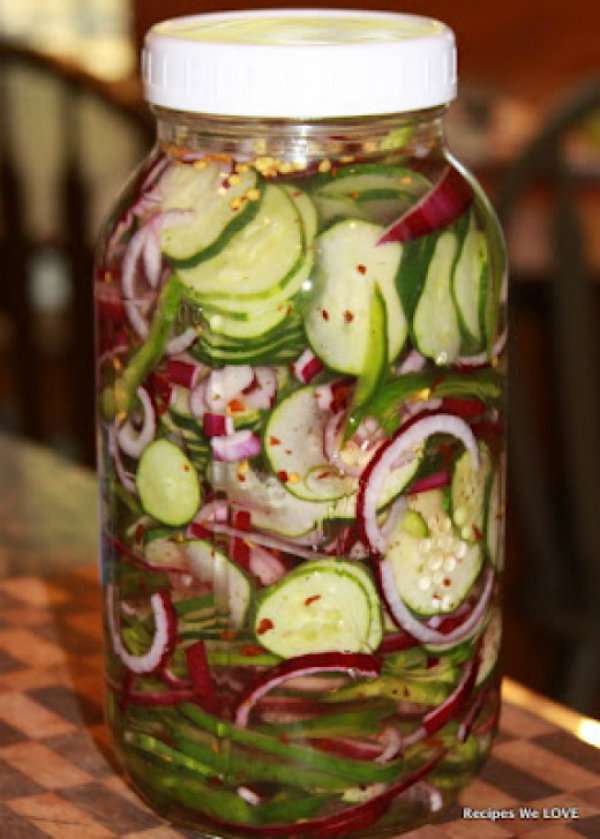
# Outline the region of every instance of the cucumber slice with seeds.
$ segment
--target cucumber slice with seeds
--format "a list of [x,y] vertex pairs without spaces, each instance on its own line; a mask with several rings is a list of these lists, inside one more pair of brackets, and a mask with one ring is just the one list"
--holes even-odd
[[366,571],[357,572],[353,562],[331,559],[305,563],[278,583],[265,590],[257,602],[254,623],[256,636],[261,645],[284,658],[292,658],[303,654],[335,651],[344,652],[368,652],[376,649],[381,640],[381,618],[375,586]]
[[410,534],[401,523],[391,539],[385,561],[392,566],[398,594],[411,610],[422,617],[451,613],[464,601],[479,574],[482,563],[482,551],[478,544],[473,545],[455,536],[451,520],[445,511],[443,493],[437,489],[411,497],[409,503],[411,509],[419,513],[425,521],[429,532],[425,538],[418,538]]
[[[355,514],[358,479],[350,476],[343,476],[328,463],[323,452],[323,436],[325,424],[331,415],[319,408],[314,385],[299,389],[281,401],[273,411],[265,427],[263,443],[265,454],[273,471],[277,475],[288,492],[302,500],[327,504],[329,508],[321,513],[321,518],[352,518]],[[383,508],[404,489],[413,478],[421,462],[418,455],[411,463],[392,471],[386,481],[379,503],[379,510]]]
[[486,486],[491,473],[491,458],[489,450],[485,443],[480,442],[478,446],[480,458],[480,465],[478,470],[474,469],[471,455],[465,451],[459,458],[455,464],[450,492],[452,515],[453,521],[463,539],[472,542],[480,542],[483,538],[484,528],[484,510]]
[[163,439],[152,442],[145,449],[139,462],[136,477],[136,482],[142,505],[146,513],[162,523],[175,527],[185,524],[191,520],[199,508],[201,499],[201,491],[197,473],[188,458],[181,449],[171,442]]

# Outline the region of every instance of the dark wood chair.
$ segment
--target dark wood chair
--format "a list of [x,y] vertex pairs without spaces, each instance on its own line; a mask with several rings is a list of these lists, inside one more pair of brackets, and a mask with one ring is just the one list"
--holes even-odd
[[[68,278],[67,311],[63,312],[68,335],[52,364],[62,369],[67,390],[60,398],[66,399],[66,427],[61,430],[64,437],[71,440],[73,454],[88,463],[94,460],[92,271],[95,225],[91,223],[90,186],[86,180],[83,163],[82,119],[90,105],[124,124],[138,150],[136,158],[141,159],[153,140],[152,120],[143,107],[136,82],[109,85],[65,62],[0,41],[0,260],[2,266],[4,291],[0,304],[11,327],[10,371],[16,402],[16,429],[37,440],[44,440],[47,435],[43,420],[43,400],[59,397],[46,375],[48,366],[37,335],[39,313],[35,311],[31,289],[31,267],[39,250],[51,247],[58,254]],[[53,233],[38,235],[29,222],[31,214],[23,160],[17,137],[28,131],[29,112],[20,107],[16,116],[15,79],[22,78],[29,91],[42,84],[53,89],[53,107],[59,109],[59,137],[54,130],[51,143],[60,146],[51,211],[54,216]],[[38,136],[40,155],[48,155],[47,136]],[[26,124],[17,126],[17,118]]]
[[[528,191],[542,182],[550,213],[547,233],[552,255],[550,275],[533,290],[516,280],[513,284],[512,318],[520,317],[531,298],[546,317],[541,365],[535,369],[545,378],[540,389],[527,375],[530,347],[512,343],[510,361],[510,505],[519,530],[519,550],[525,555],[514,558],[523,565],[520,607],[556,652],[555,667],[545,688],[566,703],[588,713],[597,713],[600,705],[600,495],[600,287],[586,263],[586,244],[577,201],[580,187],[600,189],[600,175],[574,171],[565,152],[565,139],[587,116],[600,109],[600,77],[571,92],[557,107],[541,130],[510,169],[496,198],[505,227],[517,222],[518,207]],[[543,405],[539,396],[542,391],[547,395]]]

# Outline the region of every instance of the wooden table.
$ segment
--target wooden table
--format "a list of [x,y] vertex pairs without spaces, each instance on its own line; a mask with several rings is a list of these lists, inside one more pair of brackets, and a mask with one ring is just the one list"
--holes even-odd
[[[68,465],[49,453],[9,438],[0,438],[0,473],[5,484],[0,509],[0,551],[4,564],[4,578],[0,582],[0,839],[181,839],[188,835],[167,826],[148,810],[122,780],[112,762],[107,733],[102,721],[102,669],[100,599],[95,562],[95,483],[91,474]],[[505,680],[501,732],[483,774],[463,793],[461,804],[475,809],[512,808],[517,818],[498,822],[464,820],[457,805],[440,823],[406,834],[406,839],[494,839],[526,835],[532,839],[600,838],[600,752],[580,738],[600,741],[600,725],[531,693],[516,683]],[[579,819],[527,820],[519,818],[519,807],[577,807]]]

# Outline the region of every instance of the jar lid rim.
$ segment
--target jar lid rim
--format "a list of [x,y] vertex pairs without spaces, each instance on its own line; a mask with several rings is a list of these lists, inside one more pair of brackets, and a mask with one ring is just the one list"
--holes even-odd
[[228,116],[276,118],[333,118],[410,112],[442,105],[455,98],[457,85],[455,37],[450,27],[432,18],[388,12],[327,9],[266,9],[238,12],[211,13],[170,19],[154,25],[146,35],[142,63],[145,97],[151,104],[182,111]]

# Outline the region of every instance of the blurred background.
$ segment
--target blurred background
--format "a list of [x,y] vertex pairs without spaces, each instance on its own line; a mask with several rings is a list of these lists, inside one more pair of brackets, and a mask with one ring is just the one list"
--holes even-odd
[[[459,41],[461,93],[447,120],[451,148],[481,178],[505,220],[512,266],[511,326],[511,440],[505,664],[508,673],[531,687],[590,714],[600,717],[600,528],[598,480],[600,465],[600,284],[600,3],[578,0],[566,6],[558,0],[508,0],[494,5],[464,0],[378,2],[375,7],[438,16],[454,27]],[[152,120],[142,104],[136,60],[145,29],[166,15],[277,5],[272,3],[209,3],[191,0],[0,0],[0,255],[4,287],[0,299],[0,432],[24,435],[90,467],[94,461],[91,266],[94,242],[102,219],[131,170],[152,143]],[[330,5],[362,7],[349,1]]]

